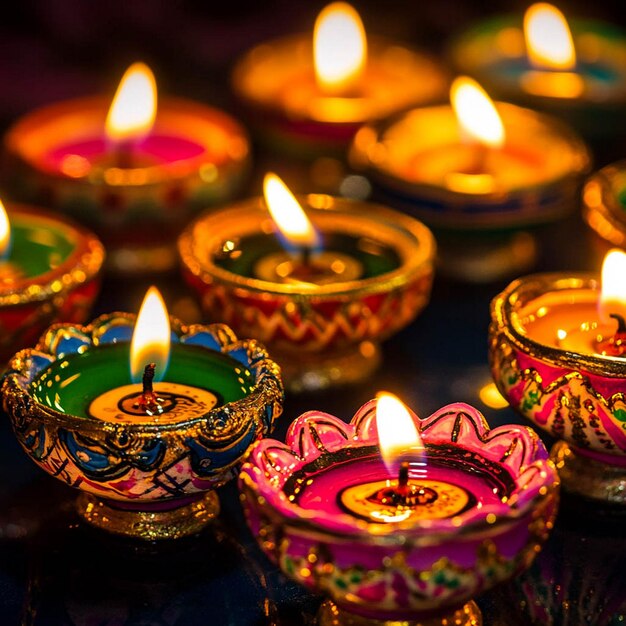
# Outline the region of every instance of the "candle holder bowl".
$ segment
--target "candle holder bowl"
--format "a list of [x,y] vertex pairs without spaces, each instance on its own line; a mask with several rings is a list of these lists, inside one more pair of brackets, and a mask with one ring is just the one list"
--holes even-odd
[[[245,257],[249,253],[251,266],[263,253],[263,247],[282,249],[272,233],[274,228],[262,199],[254,198],[218,211],[205,213],[187,228],[179,239],[179,249],[186,280],[200,296],[204,312],[210,320],[222,319],[238,333],[257,338],[270,348],[274,357],[281,366],[286,384],[291,390],[316,389],[360,380],[371,374],[380,362],[380,342],[410,323],[428,302],[432,283],[435,242],[429,230],[420,222],[384,207],[323,195],[312,194],[298,198],[323,239],[352,237],[356,256],[363,254],[359,246],[367,248],[369,256],[363,264],[374,263],[380,268],[361,278],[319,285],[301,282],[282,283],[256,278],[251,269],[233,270],[246,264]],[[223,258],[238,257],[233,263]]]
[[103,135],[109,102],[105,97],[89,97],[49,105],[27,114],[10,128],[4,138],[4,156],[3,182],[11,199],[50,206],[93,229],[103,239],[108,251],[107,264],[111,270],[123,273],[161,272],[173,269],[176,263],[175,238],[193,215],[205,207],[228,200],[243,184],[249,168],[250,152],[247,134],[236,120],[220,110],[182,99],[161,98],[154,132],[173,133],[172,128],[197,144],[196,153],[170,162],[139,163],[135,166],[119,167],[110,159],[94,163],[79,155],[67,155],[59,164],[50,157],[65,142],[83,142]]
[[[512,150],[540,153],[543,163],[529,179],[494,180],[483,189],[480,177],[460,171],[447,172],[446,168],[454,166],[436,156],[437,150],[459,143],[458,123],[451,106],[444,105],[413,109],[378,123],[367,124],[358,131],[350,150],[350,162],[371,180],[376,194],[383,202],[419,219],[433,229],[439,244],[438,265],[445,274],[470,282],[487,282],[526,271],[534,265],[537,255],[536,230],[543,225],[555,222],[574,210],[583,176],[590,167],[591,157],[587,147],[574,131],[549,116],[499,101],[496,105],[503,122]],[[425,166],[429,159],[439,164]],[[445,174],[455,174],[449,181]]]
[[296,35],[265,42],[246,53],[238,60],[232,75],[232,86],[259,138],[274,152],[306,159],[332,154],[343,158],[346,147],[363,122],[382,119],[407,107],[431,103],[438,100],[444,95],[448,78],[444,69],[434,58],[380,37],[368,36],[368,59],[363,83],[346,95],[328,94],[316,85],[313,58],[312,36]]
[[[8,213],[14,233],[20,239],[12,244],[18,258],[16,264],[23,264],[29,268],[13,280],[5,281],[0,275],[0,358],[3,363],[18,350],[26,345],[32,345],[50,324],[61,321],[81,323],[86,320],[99,289],[99,277],[105,257],[104,247],[94,234],[66,219],[44,212],[37,208],[11,203]],[[11,266],[14,262],[11,254],[5,264]]]
[[549,80],[542,80],[542,70],[533,73],[534,67],[527,58],[522,13],[492,17],[473,26],[451,42],[448,56],[456,72],[474,77],[495,97],[534,109],[548,112],[568,122],[588,139],[602,145],[623,139],[626,129],[622,113],[626,98],[626,32],[617,25],[589,19],[568,19],[576,55],[576,65],[583,75],[586,73],[592,84],[580,93],[571,93],[571,86],[550,82],[550,69],[544,70]]
[[[413,417],[421,432],[425,463],[496,477],[503,492],[484,506],[470,506],[446,516],[386,524],[368,522],[348,513],[337,495],[339,512],[335,512],[322,496],[307,507],[300,506],[300,491],[326,471],[380,457],[376,421],[376,403],[372,399],[359,410],[348,425],[334,416],[314,411],[303,414],[290,426],[286,445],[271,439],[260,440],[251,450],[240,474],[241,497],[249,526],[263,550],[287,576],[316,592],[331,597],[320,606],[319,623],[325,625],[457,624],[463,626],[483,624],[480,612],[472,597],[528,568],[552,527],[558,500],[558,477],[545,449],[531,428],[505,425],[490,431],[481,413],[462,403],[448,405],[423,421]],[[348,479],[356,485],[367,478],[360,470]],[[341,479],[341,488],[350,483]]]
[[536,274],[516,280],[492,301],[489,347],[490,366],[496,385],[513,408],[540,428],[559,440],[553,447],[551,453],[559,472],[564,489],[585,497],[611,504],[626,505],[626,382],[623,359],[582,354],[556,347],[544,345],[526,335],[517,317],[517,312],[528,303],[544,293],[575,289],[591,289],[600,291],[599,279],[583,274],[567,277],[557,274]]
[[[108,350],[130,341],[136,316],[123,313],[112,313],[97,318],[88,326],[61,324],[51,326],[34,348],[20,351],[11,359],[1,387],[4,410],[10,417],[15,435],[27,455],[46,472],[81,492],[77,500],[78,514],[89,524],[113,533],[143,540],[174,539],[199,532],[219,513],[219,501],[214,489],[232,479],[243,456],[252,443],[270,431],[274,420],[282,411],[283,389],[278,366],[270,359],[264,347],[254,340],[239,340],[226,325],[187,326],[171,317],[173,344],[218,354],[235,371],[247,368],[253,377],[249,392],[238,400],[219,404],[199,416],[179,419],[170,423],[146,416],[134,422],[90,418],[57,410],[55,401],[47,402],[49,395],[67,383],[57,375],[39,385],[48,368],[57,365],[62,373],[72,358],[82,358],[92,350]],[[38,387],[43,387],[46,401],[38,396]]]

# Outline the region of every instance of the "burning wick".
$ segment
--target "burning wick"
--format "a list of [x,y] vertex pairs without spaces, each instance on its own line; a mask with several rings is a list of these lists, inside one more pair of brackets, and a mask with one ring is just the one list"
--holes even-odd
[[156,412],[160,413],[162,412],[162,408],[156,395],[153,388],[153,380],[155,375],[156,365],[155,363],[150,363],[145,366],[142,381],[143,388],[142,393],[135,406],[143,410],[150,415]]
[[397,484],[387,486],[373,493],[367,500],[375,504],[398,507],[399,508],[413,508],[419,506],[424,506],[433,503],[438,499],[438,495],[435,490],[416,484],[409,484],[409,463],[405,461],[400,464]]
[[599,352],[605,355],[620,357],[626,355],[626,321],[622,315],[611,313],[609,317],[616,320],[618,324],[617,333],[609,339],[598,343],[597,347]]

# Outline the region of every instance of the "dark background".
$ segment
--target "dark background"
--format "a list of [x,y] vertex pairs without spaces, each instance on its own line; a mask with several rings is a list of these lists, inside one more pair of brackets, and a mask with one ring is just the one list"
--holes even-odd
[[[74,515],[70,490],[36,468],[20,450],[5,418],[0,425],[0,626],[18,624],[92,626],[298,625],[312,622],[319,601],[282,577],[259,551],[242,520],[234,484],[220,492],[224,512],[216,527],[194,540],[154,548],[122,542],[82,527]],[[290,32],[309,31],[323,3],[276,0],[252,3],[238,1],[34,0],[14,3],[0,20],[0,125],[4,127],[24,112],[45,103],[96,92],[112,94],[124,70],[134,60],[144,60],[154,69],[161,92],[190,97],[231,109],[228,74],[237,56],[255,43]],[[285,412],[277,426],[276,437],[282,438],[289,422],[307,408],[326,410],[347,419],[380,388],[396,392],[422,416],[452,401],[466,401],[483,410],[491,425],[520,420],[510,409],[493,410],[480,401],[478,390],[490,380],[486,343],[490,300],[508,281],[484,285],[465,285],[437,276],[431,304],[414,324],[385,344],[384,367],[369,381],[349,389],[287,398]],[[556,530],[530,572],[479,599],[487,625],[524,626],[532,623],[577,626],[622,624],[626,607],[626,517],[565,497]],[[503,12],[523,13],[527,2],[366,0],[356,3],[367,29],[441,55],[447,39],[476,20]],[[542,233],[539,270],[598,270],[599,262],[593,242],[576,211],[571,219]],[[136,311],[150,280],[107,277],[94,314],[120,309]],[[566,15],[601,18],[626,27],[621,3],[580,1],[559,3]],[[187,310],[196,315],[191,296],[174,275],[155,280],[175,312]],[[595,163],[604,163],[608,157],[600,145]],[[253,184],[245,193],[259,192]]]

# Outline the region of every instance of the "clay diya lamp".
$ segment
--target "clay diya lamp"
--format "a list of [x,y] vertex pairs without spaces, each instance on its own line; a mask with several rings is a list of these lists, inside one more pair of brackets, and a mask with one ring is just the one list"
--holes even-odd
[[557,504],[558,477],[543,445],[529,428],[505,425],[490,431],[481,413],[466,404],[450,404],[423,421],[407,410],[395,397],[383,393],[378,400],[366,403],[348,424],[333,416],[313,410],[302,415],[290,427],[285,444],[268,438],[254,445],[239,478],[247,521],[263,550],[287,576],[315,592],[329,596],[320,609],[318,623],[324,625],[439,624],[482,625],[480,611],[471,598],[528,568],[552,527]]
[[559,440],[552,450],[565,490],[606,503],[626,504],[626,360],[626,300],[623,288],[623,278],[626,273],[626,254],[616,249],[608,255],[603,267],[602,278],[587,274],[537,274],[515,280],[491,304],[490,357],[492,373],[496,383],[513,408]]
[[433,228],[440,244],[438,262],[443,272],[470,282],[488,282],[532,267],[536,256],[536,245],[532,231],[538,226],[558,220],[576,207],[582,176],[590,166],[590,155],[584,143],[574,132],[554,118],[509,104],[492,101],[479,84],[466,77],[459,77],[453,83],[450,95],[452,104],[414,109],[378,124],[365,125],[357,134],[351,148],[351,160],[374,184],[376,195],[389,204],[417,217]]
[[238,340],[226,325],[186,326],[174,318],[169,318],[159,294],[152,287],[138,317],[123,312],[103,315],[87,326],[60,324],[51,326],[35,347],[19,351],[11,360],[2,384],[3,406],[11,420],[16,437],[29,457],[49,474],[82,492],[77,501],[78,514],[89,524],[117,534],[146,540],[173,539],[201,531],[219,512],[219,501],[214,489],[232,478],[243,455],[253,442],[269,432],[282,407],[282,387],[279,370],[262,346],[253,340]]
[[157,99],[155,78],[148,67],[139,62],[127,69],[112,103],[110,97],[91,97],[57,103],[34,111],[21,118],[9,129],[4,139],[4,184],[11,198],[23,201],[35,201],[70,215],[93,229],[106,243],[110,268],[123,272],[156,272],[171,269],[175,264],[175,237],[197,210],[227,199],[241,186],[249,163],[249,146],[245,131],[234,119],[221,111],[195,102],[172,98]]
[[344,2],[333,2],[323,9],[316,21],[313,36],[301,34],[263,43],[245,54],[236,64],[232,80],[234,91],[245,107],[262,140],[274,150],[302,157],[312,157],[333,154],[342,155],[357,130],[364,122],[381,119],[411,106],[422,105],[441,99],[445,93],[448,78],[440,65],[429,57],[390,40],[366,36],[360,17],[353,7]]
[[428,302],[433,274],[434,240],[429,230],[418,221],[381,206],[323,195],[310,194],[296,199],[277,176],[269,173],[265,179],[265,199],[255,198],[202,215],[185,230],[179,240],[179,250],[187,282],[199,293],[205,314],[212,320],[222,319],[237,332],[257,338],[269,346],[281,367],[288,387],[293,390],[312,389],[364,379],[380,362],[379,343],[408,324]]
[[99,276],[105,257],[103,245],[92,233],[68,220],[33,207],[14,204],[8,205],[8,215],[0,201],[0,360],[5,361],[17,350],[33,343],[50,324],[58,321],[81,322],[86,319],[99,287]]
[[547,3],[541,2],[531,5],[524,15],[504,15],[491,18],[471,28],[454,41],[450,50],[451,61],[457,70],[475,77],[499,98],[548,112],[566,120],[590,140],[609,140],[625,136],[626,128],[623,117],[623,108],[626,103],[626,32],[611,24],[587,19],[571,19],[571,25],[559,9]]

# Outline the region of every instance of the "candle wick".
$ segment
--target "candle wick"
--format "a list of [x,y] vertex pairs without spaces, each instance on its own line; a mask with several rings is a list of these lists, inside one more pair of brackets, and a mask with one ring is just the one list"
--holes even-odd
[[407,494],[408,490],[409,474],[409,463],[405,461],[400,464],[398,475],[398,490],[399,494],[403,496]]
[[133,162],[133,141],[124,141],[119,143],[115,147],[115,166],[121,169],[131,169]]
[[617,334],[626,334],[626,321],[622,315],[611,313],[609,317],[616,320],[618,324]]
[[155,375],[156,365],[155,363],[149,363],[145,366],[142,381],[143,388],[141,397],[139,403],[145,410],[150,410],[158,409],[159,406],[156,395],[153,388],[153,380]]
[[301,262],[304,267],[309,267],[311,263],[311,255],[312,251],[310,247],[308,246],[303,246],[301,249]]

